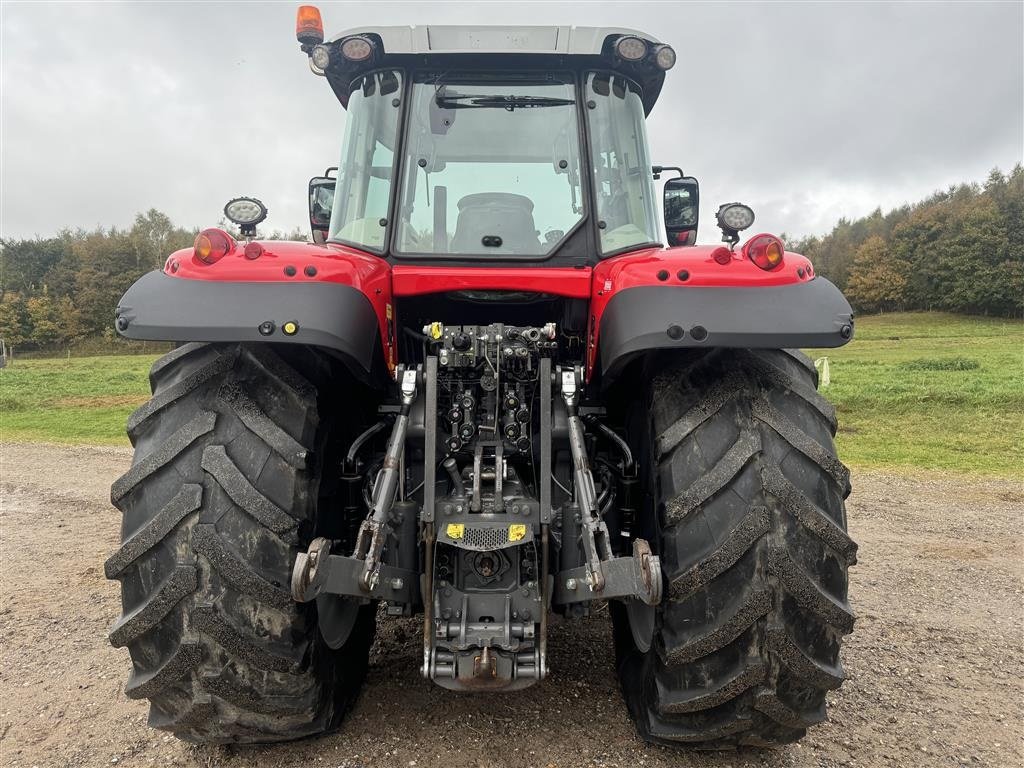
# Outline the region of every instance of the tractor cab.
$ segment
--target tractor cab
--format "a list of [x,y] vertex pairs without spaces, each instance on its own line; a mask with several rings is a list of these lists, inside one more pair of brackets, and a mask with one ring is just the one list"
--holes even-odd
[[600,258],[661,243],[645,121],[677,56],[672,48],[643,33],[613,28],[553,27],[374,27],[347,31],[325,43],[315,27],[301,28],[298,36],[314,73],[324,76],[348,113],[327,239],[395,260],[502,261],[549,261],[560,264],[593,264]]

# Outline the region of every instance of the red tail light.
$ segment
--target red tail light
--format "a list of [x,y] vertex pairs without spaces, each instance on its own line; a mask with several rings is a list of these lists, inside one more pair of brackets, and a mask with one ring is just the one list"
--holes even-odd
[[732,262],[733,254],[731,250],[724,246],[719,246],[712,251],[711,256],[717,264],[726,265]]
[[200,260],[208,264],[212,264],[233,250],[235,246],[235,242],[227,232],[216,228],[212,228],[201,231],[197,236],[194,243],[194,255]]
[[765,270],[772,270],[782,263],[784,252],[784,245],[780,239],[772,235],[764,234],[756,236],[747,242],[743,249],[744,254],[757,266]]

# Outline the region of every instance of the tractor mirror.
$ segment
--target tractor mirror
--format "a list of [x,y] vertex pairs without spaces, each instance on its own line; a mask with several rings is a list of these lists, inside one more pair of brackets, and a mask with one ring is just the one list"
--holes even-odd
[[309,218],[314,242],[325,242],[329,228],[337,178],[326,177],[315,177],[309,181]]
[[669,179],[664,185],[664,217],[669,246],[690,245],[695,244],[698,225],[699,205],[699,183],[693,176]]

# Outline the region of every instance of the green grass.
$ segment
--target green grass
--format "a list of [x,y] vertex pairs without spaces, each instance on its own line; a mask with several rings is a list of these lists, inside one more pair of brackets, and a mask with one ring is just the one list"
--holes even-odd
[[932,469],[1020,477],[1024,460],[1024,321],[969,317],[932,313],[896,313],[857,318],[855,340],[840,349],[807,350],[812,357],[829,357],[832,384],[821,392],[836,405],[840,425],[837,440],[840,457],[853,466]]
[[129,414],[147,399],[149,393],[148,370],[157,355],[121,355],[79,358],[17,359],[8,367],[0,370],[0,441],[40,441],[66,443],[127,444],[125,425]]
[[[812,357],[829,357],[832,384],[822,392],[836,405],[841,426],[837,439],[841,457],[852,466],[931,469],[1019,477],[1024,459],[1024,322],[928,313],[904,313],[858,318],[855,340],[842,349],[808,350]],[[42,441],[72,443],[128,444],[123,431],[129,413],[148,397],[148,370],[156,355],[18,360],[0,372],[0,441]]]

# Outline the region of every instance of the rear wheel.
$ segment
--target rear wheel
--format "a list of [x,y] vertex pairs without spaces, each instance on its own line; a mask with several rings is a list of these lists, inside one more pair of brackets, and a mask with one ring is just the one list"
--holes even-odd
[[314,384],[268,346],[186,344],[155,363],[150,376],[154,397],[131,416],[127,429],[136,451],[131,469],[112,486],[111,500],[123,512],[123,545],[106,563],[106,575],[121,582],[123,613],[110,632],[112,645],[129,648],[133,668],[125,687],[128,697],[150,699],[150,724],[190,741],[209,743],[273,741],[314,734],[335,727],[364,679],[374,626],[372,606],[350,612],[343,643],[334,651],[320,637],[315,606],[295,604],[289,592],[290,571],[297,552],[315,535],[327,436]]
[[849,473],[834,455],[835,411],[816,391],[817,377],[811,361],[800,353],[777,350],[715,350],[659,358],[650,372],[645,417],[633,419],[631,436],[647,459],[652,539],[658,541],[666,585],[664,601],[649,613],[614,609],[620,678],[626,701],[640,734],[649,741],[711,749],[779,744],[800,739],[807,727],[825,719],[825,694],[844,680],[839,654],[842,637],[852,630],[854,618],[847,601],[847,567],[855,562],[856,546],[846,533],[844,501],[849,492]]

